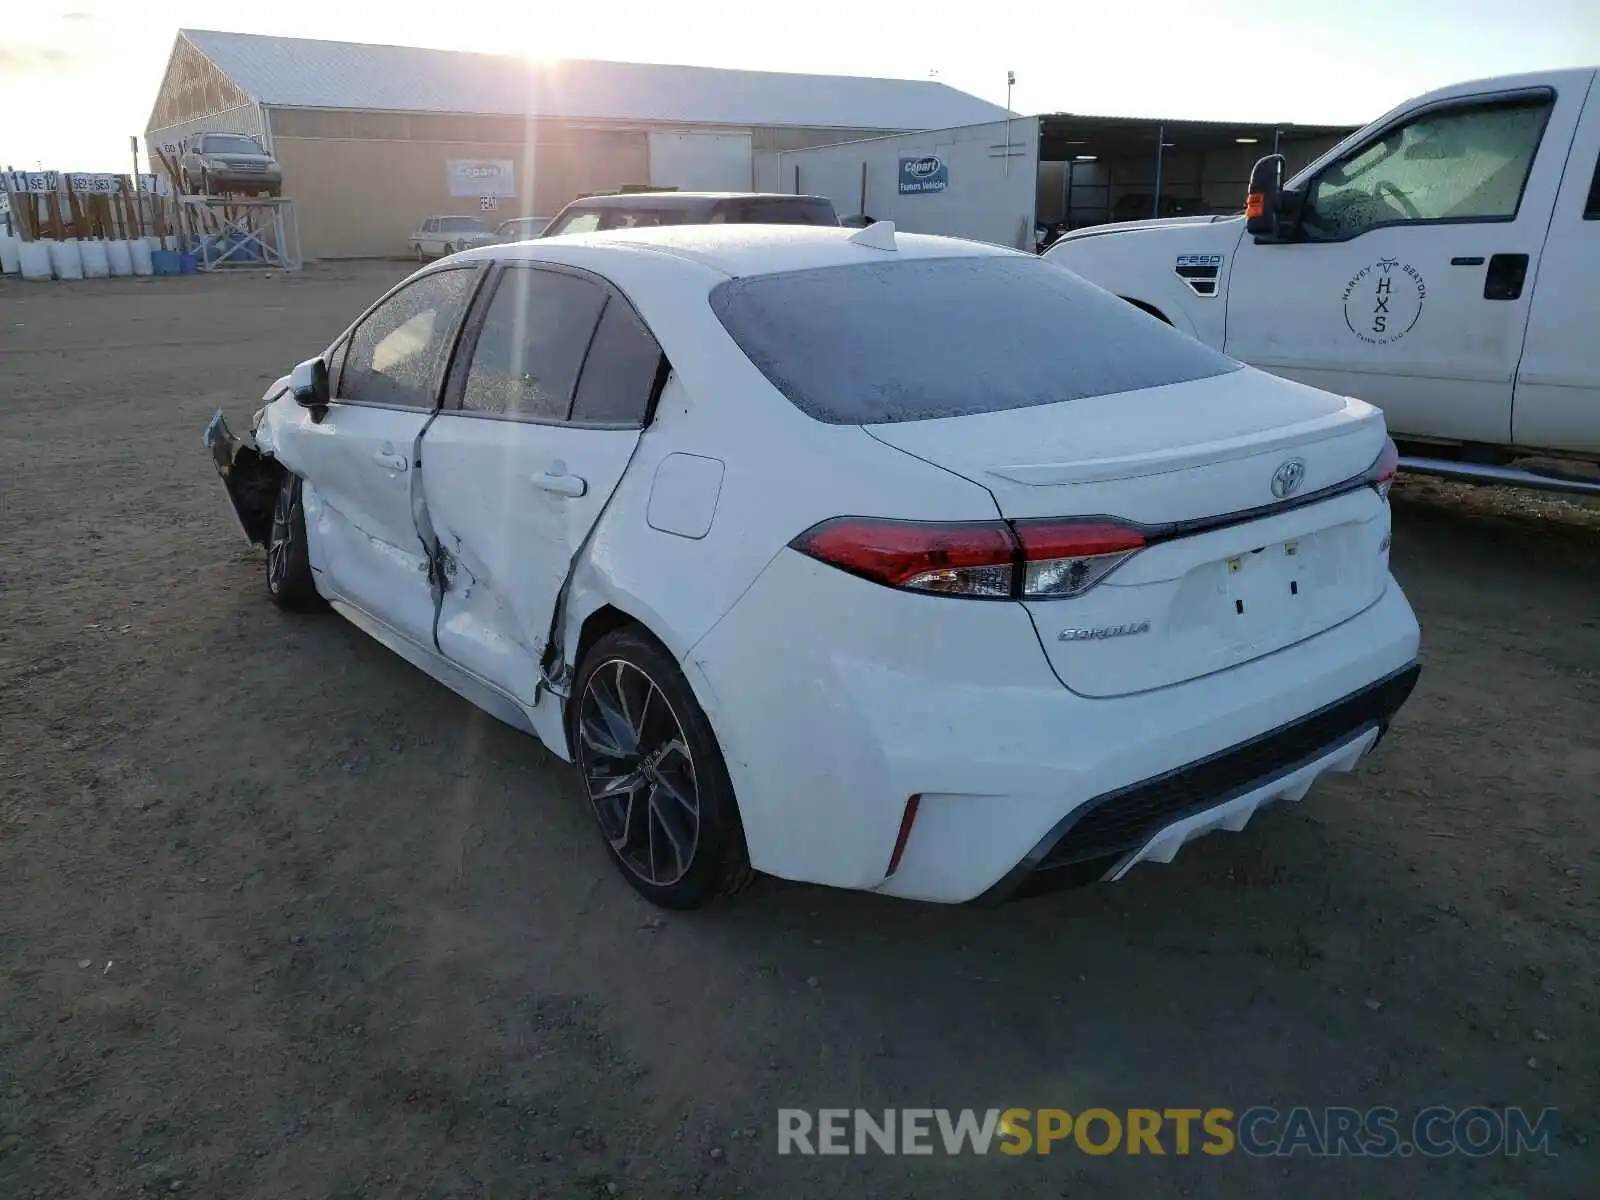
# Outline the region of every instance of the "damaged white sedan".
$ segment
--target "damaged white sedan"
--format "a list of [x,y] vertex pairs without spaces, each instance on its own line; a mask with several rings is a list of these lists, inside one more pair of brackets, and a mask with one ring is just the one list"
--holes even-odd
[[1415,684],[1418,625],[1388,566],[1394,450],[1377,409],[1245,368],[1045,261],[977,243],[900,235],[883,222],[865,230],[740,226],[638,230],[482,248],[418,271],[266,395],[248,440],[233,436],[219,413],[205,435],[246,537],[267,549],[266,589],[284,609],[331,607],[452,689],[576,763],[609,852],[632,886],[658,904],[692,908],[760,873],[938,901],[991,900],[1121,875],[1215,828],[1238,829],[1266,802],[1300,798],[1322,772],[1350,769],[1376,742]]

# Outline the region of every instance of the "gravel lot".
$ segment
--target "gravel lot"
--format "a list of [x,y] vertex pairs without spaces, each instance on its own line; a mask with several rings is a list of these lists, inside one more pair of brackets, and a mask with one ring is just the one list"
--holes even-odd
[[[0,286],[0,1197],[829,1196],[1563,1197],[1594,1194],[1600,1131],[1600,512],[1553,500],[1411,482],[1398,489],[1395,563],[1424,624],[1424,680],[1384,746],[1360,770],[1125,882],[988,911],[921,906],[768,881],[730,907],[663,917],[636,900],[605,860],[570,771],[334,617],[290,618],[266,603],[260,558],[237,541],[199,435],[218,405],[242,428],[266,382],[319,347],[404,267],[323,265],[299,275]],[[1047,1158],[795,1158],[775,1154],[777,1107],[1247,1107],[1553,1105],[1563,1112],[1555,1157],[1369,1160],[1184,1156],[1091,1158],[1065,1145]]]

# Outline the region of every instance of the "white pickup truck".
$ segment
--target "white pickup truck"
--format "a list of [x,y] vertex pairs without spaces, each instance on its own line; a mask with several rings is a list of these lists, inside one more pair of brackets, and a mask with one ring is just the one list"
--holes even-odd
[[1600,494],[1600,475],[1536,464],[1553,458],[1600,464],[1600,85],[1595,68],[1549,72],[1459,84],[1407,102],[1351,136],[1285,184],[1279,155],[1255,164],[1244,214],[1104,225],[1073,231],[1045,252],[1049,258],[1230,355],[1271,372],[1380,405],[1411,470],[1453,477]]

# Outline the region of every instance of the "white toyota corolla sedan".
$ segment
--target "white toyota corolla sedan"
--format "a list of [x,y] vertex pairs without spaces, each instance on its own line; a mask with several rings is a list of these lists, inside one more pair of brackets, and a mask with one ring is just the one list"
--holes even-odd
[[1039,258],[968,241],[899,234],[884,222],[863,230],[738,226],[638,230],[484,247],[418,270],[265,395],[248,440],[231,435],[219,411],[205,436],[247,538],[267,548],[266,589],[281,608],[332,608],[432,676],[577,765],[606,845],[627,881],[657,904],[692,908],[759,873],[936,901],[994,900],[1123,874],[1213,829],[1239,830],[1264,803],[1302,797],[1322,772],[1349,770],[1377,741],[1417,680],[1418,625],[1388,566],[1394,452],[1378,409],[1246,368]]

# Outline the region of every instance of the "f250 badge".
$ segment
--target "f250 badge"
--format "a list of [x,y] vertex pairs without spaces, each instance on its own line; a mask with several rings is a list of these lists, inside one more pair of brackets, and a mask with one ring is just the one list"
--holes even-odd
[[1393,258],[1381,258],[1357,273],[1349,282],[1343,292],[1344,317],[1349,330],[1364,343],[1381,346],[1397,341],[1410,332],[1420,318],[1427,296],[1427,289],[1422,276],[1412,265]]

